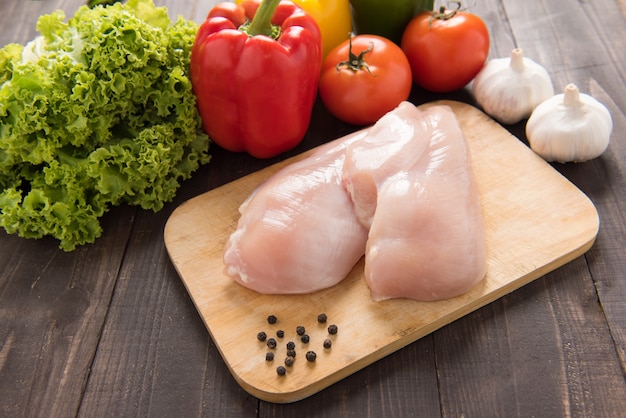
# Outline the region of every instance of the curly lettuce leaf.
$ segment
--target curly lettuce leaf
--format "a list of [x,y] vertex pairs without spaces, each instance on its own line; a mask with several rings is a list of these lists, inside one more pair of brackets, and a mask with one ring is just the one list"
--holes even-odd
[[175,22],[170,21],[165,7],[156,8],[151,0],[131,0],[106,7],[81,7],[67,22],[62,11],[39,17],[37,28],[40,35],[26,45],[9,44],[0,50],[0,224],[7,232],[30,238],[38,238],[49,235],[58,239],[62,249],[69,251],[80,245],[92,242],[103,233],[98,219],[113,205],[128,204],[156,211],[173,198],[181,182],[209,160],[209,139],[202,131],[188,72],[190,52],[198,25],[180,18]]

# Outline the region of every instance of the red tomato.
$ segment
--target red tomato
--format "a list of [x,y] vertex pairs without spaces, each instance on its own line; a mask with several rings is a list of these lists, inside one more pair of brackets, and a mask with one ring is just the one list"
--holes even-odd
[[436,12],[423,12],[414,17],[406,27],[401,42],[401,46],[409,60],[412,70],[413,80],[417,85],[434,92],[449,92],[460,89],[469,83],[478,73],[482,68],[488,56],[490,43],[488,30],[482,19],[473,14],[456,10],[447,10],[443,9]]
[[401,48],[386,38],[375,35],[357,35],[339,45],[330,52],[323,63],[319,91],[322,102],[333,115],[345,122],[357,125],[365,125],[374,123],[382,116],[396,107],[403,101],[408,99],[412,85],[411,69],[408,61]]

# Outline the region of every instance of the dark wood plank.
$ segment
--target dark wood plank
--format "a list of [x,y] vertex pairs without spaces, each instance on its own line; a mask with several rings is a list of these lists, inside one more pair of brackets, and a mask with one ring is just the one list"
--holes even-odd
[[47,14],[59,9],[68,10],[72,13],[83,2],[78,0],[58,0],[44,1],[28,0],[24,1],[14,0],[2,0],[0,18],[0,47],[10,43],[19,43],[23,44],[29,41],[37,34],[36,30],[36,26],[37,17],[43,14]]
[[196,0],[192,1],[162,0],[156,0],[155,4],[166,7],[169,15],[172,20],[176,20],[179,16],[196,22],[201,23],[205,20],[208,13],[215,4],[220,2],[216,0],[200,1]]
[[624,406],[626,390],[613,344],[583,258],[579,258],[566,266],[480,310],[435,334],[435,346],[444,411],[453,416],[464,414],[469,416],[616,416]]
[[259,411],[259,417],[312,417],[329,418],[351,416],[368,417],[403,417],[407,416],[424,417],[439,416],[440,408],[432,340],[430,336],[424,338],[365,368],[315,395],[293,404],[273,404],[262,401]]
[[[626,376],[626,283],[625,279],[626,259],[623,252],[626,247],[626,223],[623,216],[626,211],[626,181],[624,165],[626,158],[620,155],[626,147],[626,139],[623,135],[615,136],[609,150],[601,159],[588,165],[562,166],[557,168],[580,187],[596,204],[600,217],[600,233],[595,244],[588,253],[586,257],[597,294],[598,302],[601,307],[611,333],[620,361],[622,370]],[[626,116],[617,112],[618,117],[614,117],[616,132],[626,132]]]
[[80,411],[81,416],[184,416],[255,416],[258,401],[245,393],[230,376],[224,363],[212,342],[189,297],[168,258],[163,241],[163,226],[175,204],[171,204],[160,213],[141,212],[137,215],[132,236],[111,304]]
[[[618,416],[626,407],[626,381],[619,367],[620,361],[615,349],[614,335],[607,325],[606,311],[598,299],[597,290],[592,280],[579,281],[573,279],[578,274],[572,274],[570,269],[558,272],[563,276],[557,276],[557,280],[549,281],[549,294],[553,302],[553,310],[558,320],[565,374],[568,387],[568,394],[572,415]],[[589,268],[589,262],[579,266],[581,276],[584,277]]]
[[0,274],[0,384],[0,416],[35,416],[44,411],[50,417],[74,415],[78,409],[102,328],[130,232],[133,209],[119,208],[112,211],[103,223],[106,231],[96,244],[84,246],[69,254],[58,249],[58,242],[52,239],[27,240],[1,233],[2,250],[0,254],[0,266],[6,266]]

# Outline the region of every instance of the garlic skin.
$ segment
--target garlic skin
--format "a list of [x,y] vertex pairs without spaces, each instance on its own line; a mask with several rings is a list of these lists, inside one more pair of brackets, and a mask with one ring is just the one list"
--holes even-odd
[[594,98],[586,94],[580,93],[578,87],[574,84],[569,84],[564,88],[564,93],[553,96],[540,104],[532,113],[526,125],[526,133],[531,149],[548,162],[554,161],[562,163],[571,162],[583,162],[600,156],[608,147],[613,126],[612,118],[608,109]]
[[514,124],[529,116],[535,107],[543,101],[554,95],[554,89],[550,76],[544,67],[532,60],[524,57],[521,47],[513,49],[509,58],[497,58],[488,61],[473,81],[472,91],[477,102],[487,114],[504,124]]

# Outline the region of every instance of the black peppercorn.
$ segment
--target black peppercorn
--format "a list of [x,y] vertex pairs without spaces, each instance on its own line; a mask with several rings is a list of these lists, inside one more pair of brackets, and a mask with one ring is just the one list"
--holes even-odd
[[274,357],[274,353],[272,352],[267,352],[265,357],[266,361],[273,361]]
[[267,336],[265,332],[259,332],[257,335],[257,339],[262,342],[264,342],[265,341]]
[[290,350],[287,350],[287,356],[290,357],[294,357],[295,359],[296,355],[296,351],[292,349],[288,349]]
[[272,349],[276,348],[277,344],[276,340],[273,338],[269,338],[267,341],[267,346]]
[[332,344],[332,341],[329,339],[325,339],[323,343],[324,348],[329,349],[327,348],[331,348]]
[[323,313],[321,314],[319,314],[317,319],[319,323],[326,323],[327,321],[327,315]]
[[293,365],[295,360],[294,357],[288,356],[287,356],[284,361],[284,364],[289,367]]
[[311,362],[315,362],[317,354],[313,351],[309,351],[306,353],[306,357],[307,361]]
[[270,324],[275,324],[277,321],[277,317],[274,315],[269,315],[267,318],[267,322]]
[[286,346],[287,348],[287,349],[291,350],[295,349],[295,343],[293,341],[289,341],[291,342],[288,342]]
[[332,335],[333,335],[337,334],[338,330],[338,328],[337,326],[333,324],[328,327],[328,333]]
[[286,374],[286,370],[285,367],[281,366],[278,366],[276,370],[277,374],[280,376],[282,376]]
[[301,336],[301,342],[306,344],[309,343],[310,339],[309,335],[305,334]]
[[297,326],[296,329],[296,333],[300,336],[304,335],[305,333],[305,327],[303,326]]
[[276,334],[278,338],[283,338],[284,336],[284,331],[282,330],[277,330]]

